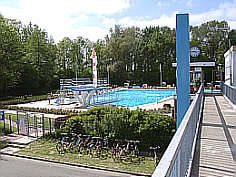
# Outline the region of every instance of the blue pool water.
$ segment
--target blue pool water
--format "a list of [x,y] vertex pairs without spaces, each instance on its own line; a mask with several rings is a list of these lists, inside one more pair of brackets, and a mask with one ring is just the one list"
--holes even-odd
[[163,99],[174,95],[177,92],[174,90],[137,90],[133,89],[131,90],[124,90],[116,92],[116,94],[118,94],[119,101],[118,102],[114,102],[114,104],[116,104],[119,106],[130,107],[137,106],[150,103],[154,103],[159,101]]
[[222,93],[222,91],[220,90],[204,90],[205,93]]

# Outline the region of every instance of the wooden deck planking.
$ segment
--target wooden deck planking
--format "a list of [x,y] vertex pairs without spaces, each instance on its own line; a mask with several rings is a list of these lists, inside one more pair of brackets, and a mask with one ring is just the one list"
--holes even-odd
[[194,160],[192,172],[191,176],[198,177],[212,177],[216,176],[221,177],[236,177],[236,122],[236,112],[227,100],[222,96],[206,96],[204,102],[203,116],[201,126],[200,135],[198,139]]

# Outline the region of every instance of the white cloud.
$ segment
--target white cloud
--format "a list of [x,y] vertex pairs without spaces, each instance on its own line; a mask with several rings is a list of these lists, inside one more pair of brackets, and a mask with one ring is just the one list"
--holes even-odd
[[106,28],[110,28],[114,27],[115,24],[116,26],[116,20],[114,18],[110,18],[103,16],[100,17],[101,21],[102,19],[102,23],[105,27]]
[[[147,26],[168,26],[175,29],[176,17],[176,12],[174,12],[170,15],[163,15],[158,18],[154,18],[142,16],[131,17],[127,16],[119,19],[114,15],[128,9],[131,5],[131,0],[57,0],[42,0],[38,1],[34,0],[19,0],[19,7],[15,8],[3,6],[0,6],[0,13],[6,17],[20,20],[25,24],[31,22],[38,25],[44,29],[58,41],[67,36],[71,38],[77,38],[79,35],[94,41],[100,38],[102,38],[109,33],[109,28],[113,28],[116,23],[125,27],[130,26],[137,26],[144,29]],[[232,28],[236,29],[236,0],[225,3],[221,3],[217,9],[197,14],[190,13],[189,19],[191,25],[199,25],[211,20],[227,20],[232,30]],[[160,7],[167,6],[171,3],[168,1],[160,0],[156,4]],[[184,0],[186,5],[192,6],[192,0]],[[96,24],[88,23],[92,20],[96,20]],[[182,0],[176,0],[176,4],[184,1]],[[175,0],[171,0],[173,5]]]
[[236,21],[228,21],[229,25],[231,28],[232,29],[236,29]]
[[222,16],[223,18],[224,12],[222,9],[218,9],[216,10],[210,11],[198,14],[190,14],[189,20],[190,18],[190,24],[193,25],[199,25],[208,21],[221,19]]
[[220,20],[218,21],[224,20],[228,21],[228,22],[231,27],[231,29],[235,29],[236,27],[236,0],[235,0],[231,3],[228,3],[230,2],[220,4],[218,8],[215,10],[210,10],[210,11],[198,14],[190,14],[190,24],[193,25],[199,25],[208,21],[215,20]]
[[172,28],[176,27],[175,26],[175,16],[176,12],[175,12],[170,16],[162,15],[160,18],[156,19],[146,20],[148,19],[141,19],[139,18],[133,19],[130,17],[125,17],[119,20],[118,23],[119,24],[126,27],[129,26],[136,26],[141,28],[145,28],[147,26],[168,26]]
[[[84,26],[85,27],[81,27],[77,29],[74,29],[72,35],[72,36],[69,37],[75,38],[79,36],[82,36],[88,38],[89,40],[96,41],[98,39],[103,39],[109,32],[109,30],[108,29],[104,29],[96,26],[92,26],[88,27]],[[72,32],[68,33],[68,34],[72,34],[70,33]]]
[[[8,7],[4,6],[0,6],[0,12],[7,18],[11,18],[16,19],[21,21],[25,24],[31,22],[38,25],[42,28],[49,32],[49,35],[53,35],[56,41],[60,40],[65,36],[71,37],[75,34],[85,37],[95,40],[95,33],[99,37],[104,34],[104,29],[97,27],[86,27],[83,22],[89,21],[89,15],[108,15],[115,14],[121,12],[130,7],[130,0],[65,0],[42,0],[38,1],[30,0],[19,0],[19,7],[17,8]],[[110,19],[106,19],[105,23],[115,23]],[[98,31],[92,31],[92,29],[96,30]],[[81,32],[81,34],[78,33]]]
[[21,0],[20,6],[28,11],[34,13],[44,13],[45,11],[50,12],[55,11],[59,13],[66,14],[86,13],[87,14],[114,14],[122,11],[130,7],[130,0],[65,0],[42,0],[38,1],[28,0]]

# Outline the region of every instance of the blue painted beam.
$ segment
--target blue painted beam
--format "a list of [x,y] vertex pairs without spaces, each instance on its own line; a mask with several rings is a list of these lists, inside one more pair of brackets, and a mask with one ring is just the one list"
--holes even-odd
[[190,103],[190,72],[189,74],[190,66],[189,45],[189,15],[187,14],[177,14],[176,17],[176,39],[177,69],[177,128],[178,128],[183,118],[189,107]]

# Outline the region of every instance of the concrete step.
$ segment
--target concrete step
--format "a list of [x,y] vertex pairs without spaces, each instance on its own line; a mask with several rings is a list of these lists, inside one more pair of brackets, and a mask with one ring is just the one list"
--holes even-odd
[[18,148],[21,149],[25,147],[25,145],[12,143],[10,143],[9,142],[8,147]]
[[20,150],[20,148],[11,147],[7,147],[5,148],[0,150],[1,153],[14,154],[12,153],[16,152]]

